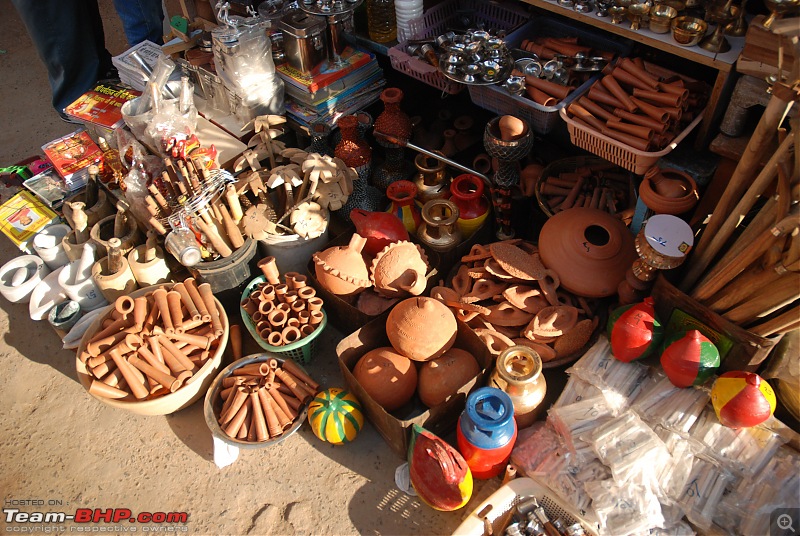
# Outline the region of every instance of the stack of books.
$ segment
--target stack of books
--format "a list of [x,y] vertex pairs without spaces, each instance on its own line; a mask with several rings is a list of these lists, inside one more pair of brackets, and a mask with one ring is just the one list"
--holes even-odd
[[145,90],[149,77],[137,61],[131,57],[132,51],[147,64],[151,70],[155,70],[158,58],[163,55],[161,47],[154,43],[146,40],[119,55],[112,58],[112,62],[119,72],[120,81],[129,86],[141,92]]
[[325,64],[308,75],[303,74],[286,64],[277,67],[278,73],[285,82],[286,104],[286,114],[301,125],[308,126],[313,122],[321,121],[332,127],[341,116],[351,114],[366,107],[376,101],[386,83],[381,70],[374,55],[348,46],[340,57],[350,65],[337,70],[326,69]]
[[71,193],[79,190],[84,187],[88,178],[88,169],[90,165],[95,164],[99,166],[101,174],[103,169],[103,152],[85,130],[81,129],[45,144],[42,149],[48,161],[52,163],[55,170],[63,180],[67,191]]
[[122,127],[124,123],[122,112],[122,106],[127,102],[141,95],[140,92],[124,85],[108,82],[98,82],[94,88],[86,92],[65,108],[65,114],[83,123],[86,128],[97,136],[102,136],[113,144],[112,136],[115,129]]

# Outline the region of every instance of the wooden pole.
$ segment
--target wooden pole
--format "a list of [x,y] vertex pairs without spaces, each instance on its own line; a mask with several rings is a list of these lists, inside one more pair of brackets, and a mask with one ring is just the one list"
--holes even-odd
[[[688,292],[706,268],[710,261],[719,250],[720,245],[710,255],[706,251],[730,213],[730,207],[739,199],[752,180],[764,152],[773,138],[776,130],[791,106],[798,98],[798,91],[779,82],[774,84],[772,96],[724,192],[712,214],[711,219],[695,249],[690,263],[690,268],[680,286],[681,290]],[[696,260],[701,258],[703,262]]]
[[796,328],[800,321],[800,306],[795,306],[772,319],[752,327],[749,331],[754,334],[763,337],[767,337],[778,332],[790,329],[794,326]]
[[783,277],[755,296],[732,309],[721,316],[733,322],[742,325],[746,325],[779,309],[791,303],[800,298],[800,287],[798,287],[796,274],[791,274]]
[[[793,138],[789,137],[779,147],[745,193],[737,192],[737,197],[739,201],[733,210],[727,215],[727,207],[722,206],[722,199],[717,206],[708,227],[704,231],[700,241],[705,247],[699,251],[695,251],[690,260],[689,269],[681,284],[681,290],[687,291],[692,288],[695,282],[704,274],[715,257],[730,238],[740,221],[742,216],[750,210],[768,185],[772,182],[777,172],[777,166],[789,153],[793,144]],[[723,195],[723,199],[731,188],[736,172]],[[719,222],[712,228],[711,222]],[[721,205],[725,213],[720,210]]]

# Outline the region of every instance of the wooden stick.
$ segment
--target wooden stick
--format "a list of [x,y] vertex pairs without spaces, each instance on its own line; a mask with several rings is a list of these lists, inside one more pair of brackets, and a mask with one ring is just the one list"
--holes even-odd
[[774,318],[757,325],[749,329],[753,334],[763,337],[767,337],[780,331],[800,327],[800,306],[795,306],[784,312]]
[[785,267],[780,262],[765,269],[750,269],[736,278],[719,292],[706,305],[716,312],[720,313],[730,309],[757,292],[760,292],[777,280],[788,271],[796,272],[800,266]]
[[791,274],[783,277],[753,297],[725,313],[722,316],[734,323],[747,324],[776,310],[800,298],[800,288],[797,284],[797,274]]
[[[750,210],[764,190],[773,180],[777,171],[778,163],[784,159],[789,152],[793,144],[792,138],[787,138],[770,159],[768,163],[761,171],[746,193],[741,198],[728,217],[716,229],[712,230],[709,225],[701,238],[701,243],[710,231],[714,233],[706,243],[706,247],[701,253],[695,252],[690,261],[690,267],[682,283],[682,288],[691,286],[708,268],[713,259],[732,235],[742,216]],[[713,215],[711,222],[717,217]],[[723,219],[718,217],[718,221]]]
[[791,232],[800,225],[800,215],[796,208],[792,214],[760,235],[759,238],[730,263],[719,270],[718,274],[714,277],[704,279],[697,286],[692,296],[696,300],[706,300],[717,292],[757,259],[774,243],[776,239]]
[[709,254],[705,252],[730,214],[730,206],[741,198],[758,166],[764,152],[773,138],[775,131],[790,107],[797,98],[797,91],[789,88],[779,82],[773,85],[773,94],[750,140],[713,213],[704,233],[695,248],[689,269],[679,287],[682,291],[687,292],[699,278],[721,246],[717,246],[715,251]]

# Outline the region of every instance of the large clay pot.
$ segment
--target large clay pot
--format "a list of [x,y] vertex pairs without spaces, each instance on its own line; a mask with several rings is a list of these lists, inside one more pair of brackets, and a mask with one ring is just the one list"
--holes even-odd
[[417,188],[415,184],[409,181],[401,180],[390,184],[386,192],[387,196],[391,202],[386,212],[393,214],[402,222],[408,233],[416,234],[416,230],[421,223],[421,212],[415,198],[417,194]]
[[332,293],[342,296],[354,295],[371,286],[367,266],[361,254],[366,241],[363,237],[355,233],[347,246],[335,246],[318,253],[313,254],[313,259],[315,263],[315,272],[318,282]]
[[451,201],[458,207],[459,215],[457,225],[464,239],[469,239],[484,223],[489,213],[489,201],[483,196],[485,186],[483,180],[472,174],[463,174],[453,179],[450,187]]
[[362,252],[372,257],[375,256],[391,243],[409,239],[409,235],[402,221],[392,214],[379,212],[372,212],[360,209],[353,209],[350,214],[350,219],[355,225],[357,234],[365,238],[367,242]]
[[374,258],[371,269],[371,279],[376,291],[383,296],[390,298],[422,294],[427,286],[426,274],[428,269],[427,257],[421,247],[408,241],[403,241],[390,244]]
[[541,259],[547,268],[555,271],[559,277],[563,288],[580,296],[598,298],[613,295],[633,262],[638,258],[634,244],[634,237],[620,220],[602,210],[578,207],[562,211],[549,218],[542,228],[539,237],[539,251]]
[[480,373],[480,368],[474,356],[465,350],[452,348],[441,357],[424,363],[419,371],[418,390],[420,399],[427,407],[434,407],[444,402],[466,384]]
[[369,395],[388,412],[398,409],[409,401],[415,392],[417,385],[417,370],[412,361],[406,357],[395,352],[393,348],[387,347],[382,347],[368,352],[357,363],[353,370],[354,377]]
[[457,323],[454,315],[450,309],[441,302],[432,298],[418,297],[404,300],[394,307],[387,318],[386,327],[387,335],[392,345],[398,352],[415,361],[428,361],[439,357],[452,347],[457,335]]

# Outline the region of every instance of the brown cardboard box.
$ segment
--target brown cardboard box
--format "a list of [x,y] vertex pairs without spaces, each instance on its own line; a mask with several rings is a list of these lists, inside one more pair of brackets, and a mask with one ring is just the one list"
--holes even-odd
[[486,347],[473,331],[462,322],[458,322],[458,332],[454,346],[470,352],[477,360],[482,372],[442,404],[429,409],[421,403],[416,394],[407,405],[392,413],[386,411],[368,395],[357,381],[352,372],[359,359],[369,351],[384,346],[391,346],[385,331],[385,319],[377,318],[341,341],[336,348],[340,368],[350,391],[358,398],[367,417],[397,455],[405,459],[407,455],[410,431],[413,424],[417,424],[440,436],[445,436],[454,429],[458,419],[465,407],[467,395],[474,389],[485,385],[489,374],[494,364],[494,359]]

